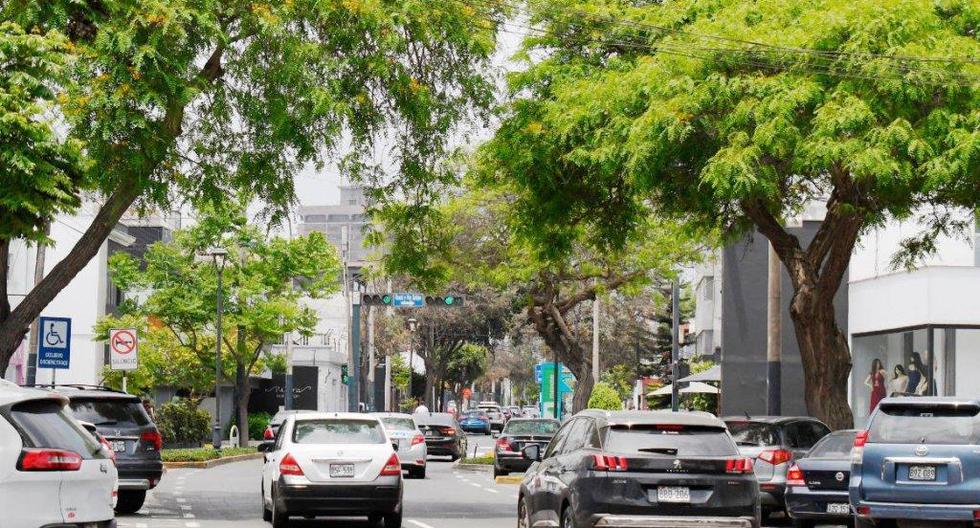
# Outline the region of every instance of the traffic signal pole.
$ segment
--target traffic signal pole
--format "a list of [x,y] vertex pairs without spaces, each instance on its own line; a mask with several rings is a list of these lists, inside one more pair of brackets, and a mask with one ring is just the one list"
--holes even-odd
[[672,283],[672,328],[671,367],[672,380],[671,403],[673,412],[679,411],[679,389],[678,380],[680,377],[679,360],[680,362],[679,343],[680,309],[679,306],[679,284],[678,279],[674,279]]
[[349,393],[349,412],[360,412],[360,395],[361,355],[360,314],[361,308],[359,296],[353,296],[351,333],[352,335],[352,371],[350,379]]

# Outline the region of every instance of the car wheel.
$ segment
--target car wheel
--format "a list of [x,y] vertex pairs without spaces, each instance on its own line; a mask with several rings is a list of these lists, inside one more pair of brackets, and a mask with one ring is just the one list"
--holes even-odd
[[265,500],[264,487],[264,482],[261,488],[261,497],[263,513],[263,521],[268,522],[272,522],[272,512],[267,505]]
[[426,473],[426,468],[427,467],[423,466],[419,468],[413,468],[409,470],[409,476],[414,479],[425,479]]
[[527,507],[526,499],[521,498],[518,505],[518,519],[517,528],[531,528],[530,513]]
[[273,528],[286,528],[289,523],[289,517],[288,512],[278,507],[277,500],[273,491],[272,500],[272,510],[271,521]]
[[495,478],[499,476],[506,476],[510,473],[509,472],[505,470],[499,468],[495,465],[493,469],[493,477]]
[[563,509],[561,519],[560,528],[575,528],[575,524],[573,512],[571,506],[567,506]]
[[399,511],[388,514],[384,516],[384,528],[401,528],[402,524],[402,513],[399,509]]
[[795,528],[813,528],[816,524],[810,520],[796,519],[792,519],[792,526]]
[[132,514],[138,512],[142,507],[145,501],[146,495],[146,490],[126,490],[118,492],[118,499],[115,509],[116,513],[125,514]]

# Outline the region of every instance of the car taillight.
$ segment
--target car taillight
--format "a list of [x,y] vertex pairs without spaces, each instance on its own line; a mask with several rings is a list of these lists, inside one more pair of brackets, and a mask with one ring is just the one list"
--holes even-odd
[[774,466],[788,462],[793,459],[793,453],[784,449],[776,449],[774,450],[768,450],[764,451],[758,455],[758,458]]
[[48,449],[28,448],[23,450],[17,464],[17,469],[21,471],[77,471],[81,468],[82,460],[81,456],[77,453],[70,451],[54,449]]
[[161,434],[157,431],[145,431],[140,436],[140,440],[149,444],[156,450],[159,451],[162,447],[162,438]]
[[266,440],[272,440],[275,438],[275,434],[272,429],[271,426],[267,426],[263,433],[263,439]]
[[786,480],[786,486],[798,486],[805,487],[806,485],[803,472],[798,466],[799,465],[793,464],[789,469],[787,473]]
[[279,464],[279,470],[281,475],[304,476],[304,472],[298,464],[294,457],[290,454],[288,452]]
[[851,453],[851,464],[863,464],[863,457],[865,445],[868,443],[869,431],[864,431],[859,431],[855,436],[853,447]]
[[496,447],[501,451],[507,452],[511,452],[512,450],[509,438],[505,437],[500,437],[496,442]]
[[598,471],[627,471],[628,467],[628,462],[626,457],[612,455],[594,454],[593,457],[593,470]]
[[868,440],[869,435],[869,431],[859,431],[855,436],[853,447],[860,448],[864,448]]
[[424,435],[418,434],[413,437],[411,441],[411,445],[413,446],[425,443]]
[[726,461],[726,473],[735,474],[749,474],[753,472],[754,468],[753,458],[738,458],[736,459],[731,459]]
[[441,428],[441,432],[442,432],[444,436],[454,436],[456,431],[452,428],[447,427],[445,428]]
[[394,476],[401,475],[402,470],[401,467],[400,462],[396,454],[392,454],[385,465],[380,472],[379,476]]

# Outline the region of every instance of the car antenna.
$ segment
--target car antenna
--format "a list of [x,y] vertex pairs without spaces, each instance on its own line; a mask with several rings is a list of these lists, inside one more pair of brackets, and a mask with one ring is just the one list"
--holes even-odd
[[752,419],[750,415],[747,411],[743,411],[745,416],[747,420],[751,420]]

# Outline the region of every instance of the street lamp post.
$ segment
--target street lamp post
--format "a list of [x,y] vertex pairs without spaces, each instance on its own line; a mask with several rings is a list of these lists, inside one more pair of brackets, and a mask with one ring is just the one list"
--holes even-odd
[[417,320],[412,317],[407,319],[408,327],[411,333],[410,345],[408,389],[408,398],[412,398],[412,377],[414,370],[413,366],[414,356],[414,344],[415,334],[417,327]]
[[228,253],[226,249],[218,247],[213,247],[207,250],[206,254],[212,258],[217,274],[216,321],[216,348],[215,371],[215,408],[212,437],[214,449],[220,450],[222,441],[220,418],[220,393],[221,361],[222,321],[223,306],[222,301],[222,276]]

